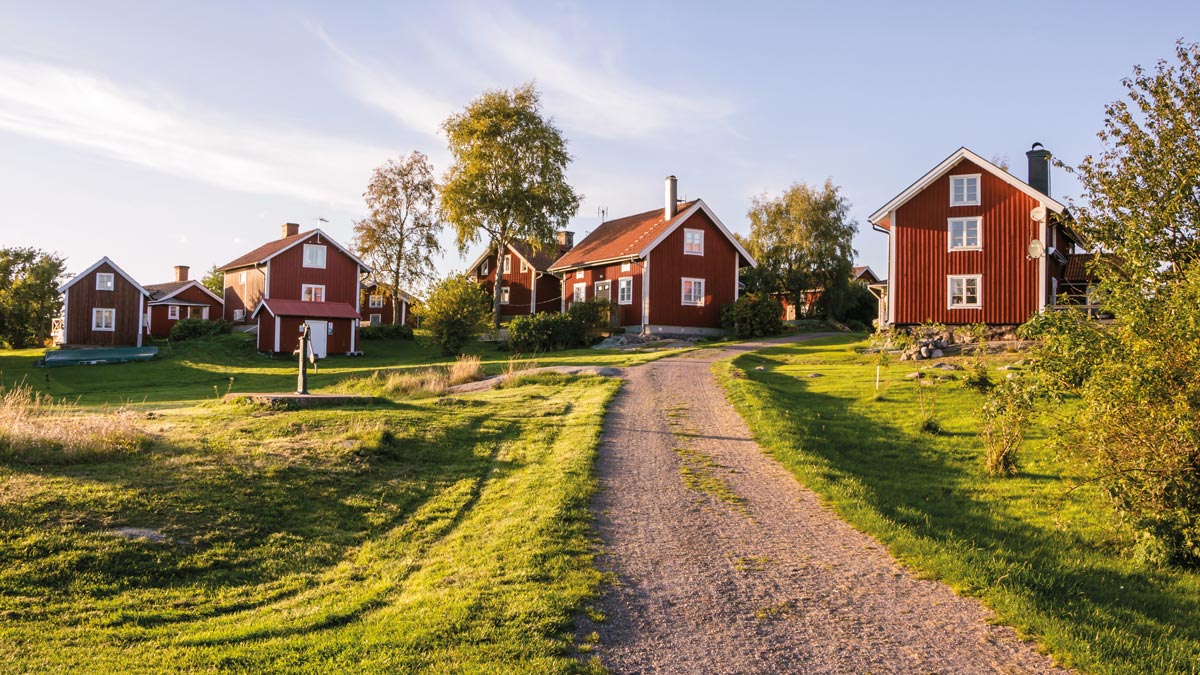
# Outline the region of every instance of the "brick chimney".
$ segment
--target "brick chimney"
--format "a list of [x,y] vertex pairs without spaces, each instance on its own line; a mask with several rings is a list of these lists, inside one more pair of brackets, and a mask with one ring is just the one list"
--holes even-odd
[[293,236],[299,233],[299,223],[285,223],[281,229],[281,238],[285,238]]
[[564,249],[569,249],[573,247],[573,238],[575,233],[567,230],[558,230],[556,233],[557,242],[560,248]]
[[677,178],[673,175],[669,175],[665,180],[665,193],[664,216],[666,220],[672,219],[677,213],[678,194],[677,189]]
[[177,265],[174,267],[175,273],[175,282],[187,281],[189,272],[189,266]]
[[1045,195],[1050,197],[1050,163],[1051,153],[1039,142],[1035,142],[1027,153],[1028,165],[1028,184]]

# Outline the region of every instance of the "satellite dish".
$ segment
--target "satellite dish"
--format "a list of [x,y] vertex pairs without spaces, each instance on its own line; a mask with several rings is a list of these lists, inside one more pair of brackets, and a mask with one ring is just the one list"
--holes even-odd
[[1042,257],[1044,253],[1044,248],[1042,242],[1038,239],[1034,239],[1029,242],[1027,249],[1027,257],[1031,259],[1038,259]]
[[1037,206],[1031,210],[1030,215],[1031,219],[1037,222],[1044,222],[1047,215],[1047,209],[1043,206]]

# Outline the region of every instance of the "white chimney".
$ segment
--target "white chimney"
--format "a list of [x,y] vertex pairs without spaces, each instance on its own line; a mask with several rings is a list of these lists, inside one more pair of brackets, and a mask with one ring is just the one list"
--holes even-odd
[[666,221],[671,219],[677,214],[677,178],[673,175],[669,175],[665,180],[665,203],[664,214]]

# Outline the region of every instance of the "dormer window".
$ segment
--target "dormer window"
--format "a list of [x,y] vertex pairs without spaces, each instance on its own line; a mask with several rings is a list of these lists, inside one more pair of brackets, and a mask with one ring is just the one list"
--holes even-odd
[[979,185],[980,173],[971,175],[950,176],[950,206],[971,206],[980,204],[979,191]]
[[326,266],[326,253],[327,247],[323,245],[304,244],[304,253],[303,266],[307,268],[319,268],[324,269]]
[[96,278],[96,290],[106,291],[110,291],[114,290],[114,283],[115,275],[112,273],[97,273]]
[[688,229],[684,228],[684,253],[687,255],[703,255],[704,251],[704,231],[699,229]]
[[982,249],[981,232],[981,218],[976,216],[971,218],[954,218],[948,219],[949,251],[977,251]]

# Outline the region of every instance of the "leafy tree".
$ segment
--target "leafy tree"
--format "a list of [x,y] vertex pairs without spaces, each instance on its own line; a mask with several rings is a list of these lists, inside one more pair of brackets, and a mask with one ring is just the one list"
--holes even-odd
[[212,265],[202,276],[200,280],[201,285],[219,297],[223,297],[224,291],[224,273],[220,271],[217,265]]
[[56,288],[65,276],[65,262],[62,257],[33,248],[0,248],[0,341],[12,349],[41,345],[48,338],[52,320],[62,311],[62,300]]
[[[447,220],[455,229],[457,246],[461,252],[485,236],[499,260],[510,243],[522,242],[537,250],[553,246],[555,230],[562,228],[577,213],[581,197],[567,182],[565,172],[571,158],[560,130],[542,114],[540,96],[531,83],[512,90],[488,91],[474,101],[461,113],[450,117],[443,125],[454,160],[445,177],[441,195],[441,205]],[[494,327],[499,328],[501,283],[493,287],[492,311]]]
[[447,354],[458,354],[475,335],[486,327],[490,309],[488,296],[478,284],[470,280],[466,275],[459,274],[448,277],[435,285],[420,308],[424,326],[429,329],[434,339]]
[[755,197],[749,212],[750,234],[741,240],[760,265],[746,277],[748,290],[770,293],[783,293],[798,307],[804,307],[807,293],[819,289],[821,293],[819,304],[822,312],[829,317],[841,319],[850,298],[850,277],[855,253],[851,243],[858,226],[849,216],[849,203],[839,192],[839,188],[828,179],[820,189],[796,182],[778,197]]
[[390,291],[393,313],[393,323],[401,323],[400,305],[402,290],[411,291],[413,284],[432,278],[434,273],[432,256],[442,250],[437,237],[443,225],[437,209],[436,188],[432,166],[425,154],[415,151],[407,156],[392,160],[375,169],[364,196],[370,213],[368,218],[354,222],[355,249],[376,270],[382,286]]
[[774,296],[752,292],[741,295],[735,302],[722,308],[722,326],[739,338],[751,338],[769,336],[781,333],[783,326],[781,318],[783,309],[781,304]]

